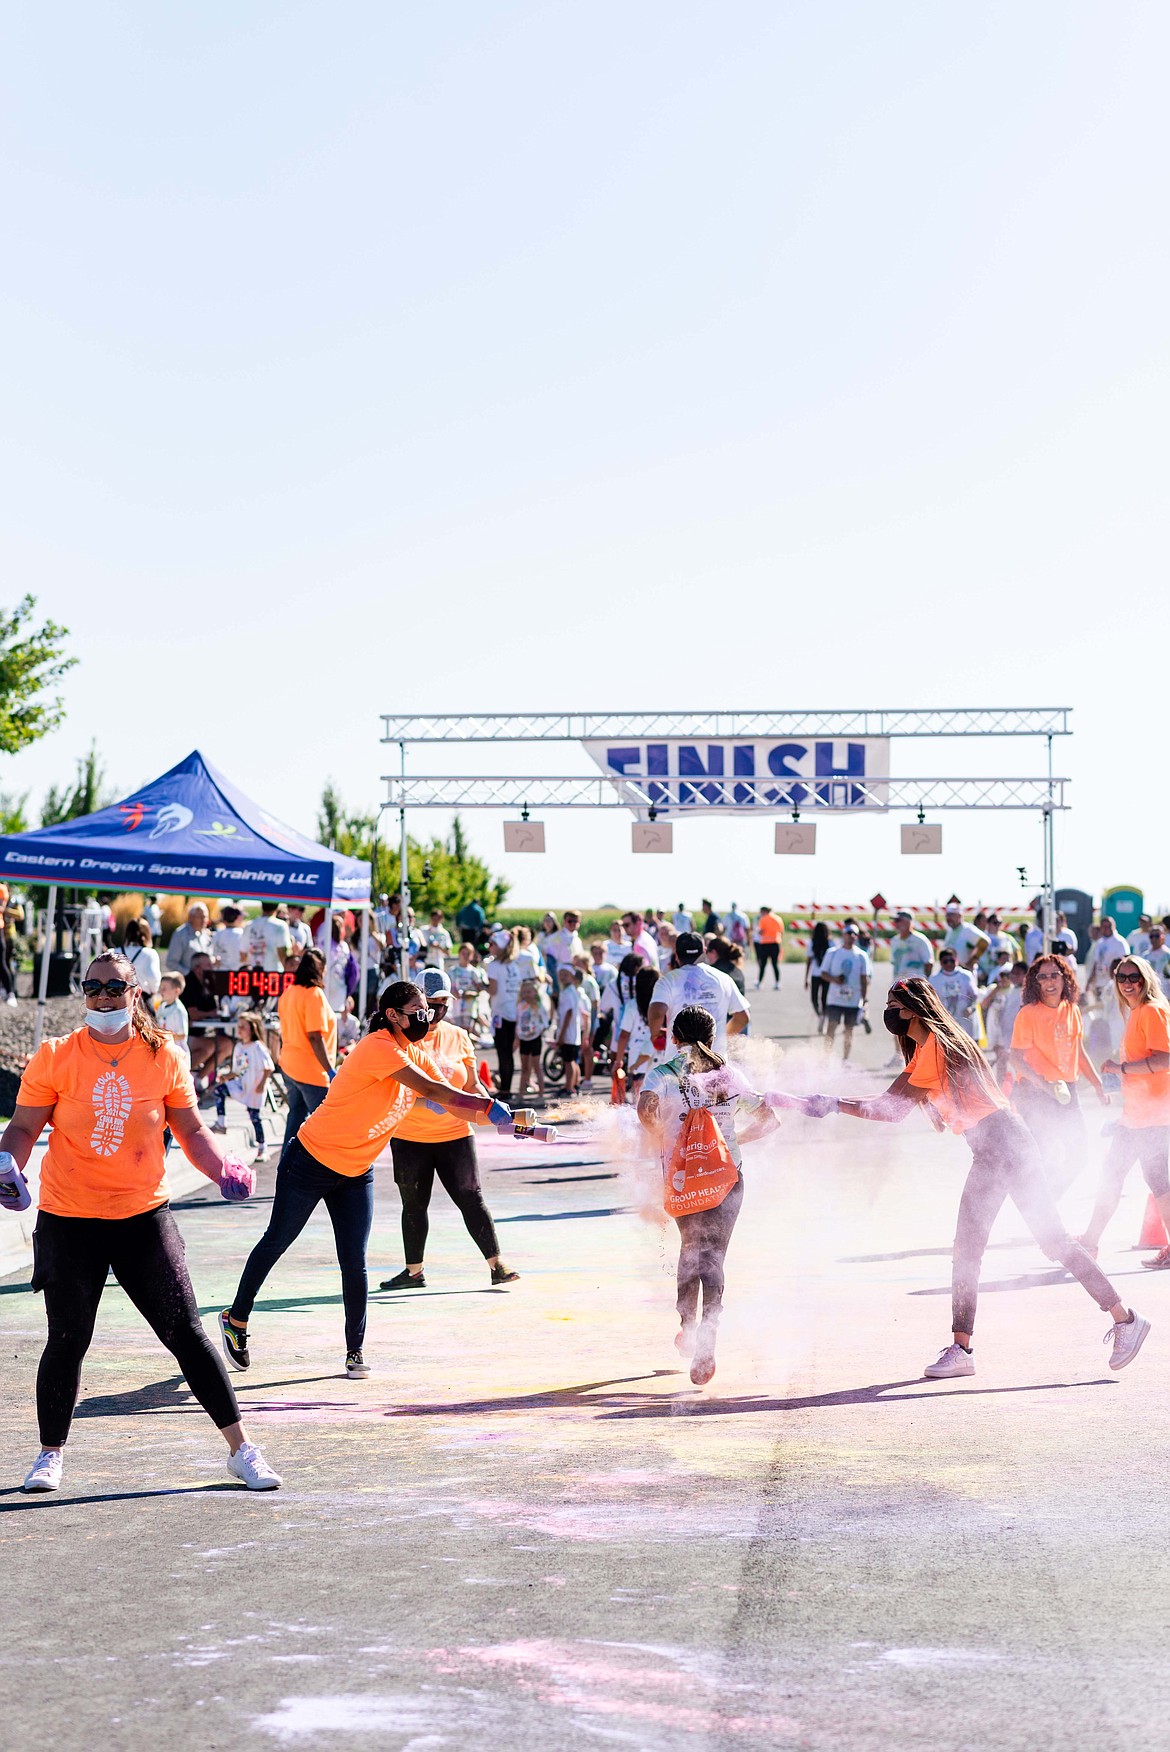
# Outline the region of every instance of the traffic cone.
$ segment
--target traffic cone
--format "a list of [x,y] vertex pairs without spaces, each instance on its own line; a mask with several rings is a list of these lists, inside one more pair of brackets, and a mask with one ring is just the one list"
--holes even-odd
[[487,1061],[480,1061],[479,1072],[479,1081],[487,1088],[492,1088],[492,1076]]
[[1153,1194],[1148,1197],[1146,1210],[1138,1246],[1140,1248],[1163,1248],[1170,1244],[1170,1239]]
[[626,1102],[626,1079],[624,1070],[619,1067],[614,1069],[611,1079],[611,1106],[623,1106]]

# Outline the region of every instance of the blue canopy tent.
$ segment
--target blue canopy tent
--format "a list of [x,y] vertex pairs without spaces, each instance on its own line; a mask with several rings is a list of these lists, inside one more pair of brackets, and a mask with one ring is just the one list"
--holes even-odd
[[[159,778],[109,808],[46,828],[0,838],[0,876],[49,886],[49,919],[54,918],[57,886],[256,898],[323,905],[328,916],[337,908],[363,909],[363,979],[366,960],[371,873],[369,864],[323,847],[280,822],[240,792],[196,751]],[[41,1040],[49,958],[47,941],[41,967],[36,1039]]]

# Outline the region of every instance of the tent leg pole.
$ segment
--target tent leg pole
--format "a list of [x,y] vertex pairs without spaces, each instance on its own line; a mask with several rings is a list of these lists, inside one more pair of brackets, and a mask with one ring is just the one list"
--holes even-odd
[[358,1015],[359,1024],[365,1014],[368,1002],[368,976],[370,933],[370,906],[366,906],[362,913],[360,955],[360,973]]
[[402,803],[400,810],[400,910],[399,921],[400,979],[407,982],[410,978],[409,951],[409,909],[410,893],[408,875],[408,846],[405,801],[405,743],[400,741],[400,759],[403,782]]
[[57,902],[57,885],[52,885],[49,890],[37,999],[37,1008],[34,1029],[34,1051],[41,1045],[44,1035],[44,1029],[49,968],[52,946],[52,934]]

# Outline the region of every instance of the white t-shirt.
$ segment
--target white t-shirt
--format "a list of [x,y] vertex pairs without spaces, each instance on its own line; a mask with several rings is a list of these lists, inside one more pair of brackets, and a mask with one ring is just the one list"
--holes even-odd
[[1102,991],[1110,985],[1113,969],[1117,962],[1130,952],[1124,939],[1114,932],[1109,938],[1100,938],[1091,945],[1086,964],[1086,985]]
[[669,1163],[688,1105],[702,1107],[709,1111],[727,1145],[730,1156],[737,1167],[741,1167],[741,1152],[736,1134],[735,1119],[741,1101],[750,1109],[760,1104],[734,1094],[725,1099],[712,1098],[711,1085],[688,1083],[686,1101],[683,1096],[682,1085],[687,1076],[688,1060],[680,1053],[648,1071],[641,1092],[656,1095],[659,1105],[659,1117],[663,1123],[662,1158],[664,1165]]
[[861,981],[863,974],[868,982],[871,972],[870,958],[867,953],[859,949],[848,950],[843,946],[836,946],[828,952],[822,965],[822,977],[829,979],[844,975],[844,984],[830,984],[826,997],[827,1005],[844,1008],[858,1008],[862,1002]]
[[607,961],[616,971],[624,957],[631,952],[631,945],[628,939],[623,936],[621,940],[616,942],[611,938],[606,942],[605,953]]
[[1170,950],[1164,947],[1160,949],[1148,948],[1144,957],[1157,975],[1164,994],[1170,992],[1170,976],[1167,971],[1170,967]]
[[539,949],[533,944],[519,947],[515,958],[516,964],[522,971],[522,977],[526,979],[539,979],[543,976],[544,962]]
[[334,1012],[340,1015],[345,1010],[346,1000],[349,994],[346,979],[350,956],[349,946],[344,943],[332,943],[326,966],[324,986],[327,1001]]
[[558,1039],[569,1045],[579,1045],[581,1040],[581,1014],[580,991],[571,984],[560,991],[557,1009],[557,1023]]
[[954,949],[960,966],[970,959],[976,949],[982,951],[988,941],[987,934],[980,931],[973,925],[962,922],[955,926],[947,926],[942,945]]
[[934,947],[924,934],[911,930],[905,939],[896,934],[889,942],[893,980],[928,977],[927,970],[934,960]]
[[636,939],[632,940],[626,953],[635,953],[651,968],[657,970],[660,964],[657,945],[645,926]]
[[516,1021],[519,989],[524,977],[517,960],[502,961],[493,958],[487,964],[485,969],[489,981],[495,984],[496,989],[491,1001],[491,1008],[493,1025],[500,1021]]
[[297,953],[302,953],[312,946],[311,934],[307,923],[302,919],[298,921],[289,921],[287,927],[292,947]]
[[991,974],[996,965],[996,955],[1001,952],[1006,952],[1010,958],[1009,964],[1016,959],[1019,946],[1017,941],[1004,932],[994,932],[989,935],[988,946],[979,957],[978,967],[985,979]]
[[679,909],[672,917],[671,922],[676,933],[693,930],[692,916],[684,910]]
[[154,949],[139,945],[132,947],[128,947],[123,951],[133,968],[138,981],[144,992],[150,995],[157,993],[161,977],[161,965],[159,955]]
[[242,964],[268,971],[279,971],[282,965],[277,950],[282,949],[288,952],[292,946],[288,927],[285,922],[273,916],[260,916],[253,919],[243,928],[241,950]]
[[517,1039],[528,1041],[541,1039],[547,1026],[549,1013],[549,1006],[543,995],[539,995],[535,1003],[521,999],[517,1005]]
[[647,1019],[642,1016],[634,999],[630,999],[623,1007],[617,1033],[628,1032],[627,1061],[632,1072],[642,1061],[653,1056],[652,1040]]
[[212,935],[211,953],[214,964],[229,971],[239,970],[242,954],[243,928],[220,926]]
[[190,1056],[188,1041],[189,1025],[188,1013],[180,1000],[176,999],[169,1003],[161,1005],[155,1014],[158,1026],[168,1032],[183,1055],[189,1060]]
[[452,934],[442,925],[424,927],[420,933],[424,952],[424,966],[443,968],[445,956],[451,953],[453,947]]
[[931,975],[930,982],[944,1007],[964,1031],[974,1038],[978,1033],[978,1025],[975,1013],[978,996],[978,989],[970,973],[961,967],[945,973],[941,968]]
[[574,956],[583,954],[583,947],[578,931],[562,928],[547,935],[541,945],[545,955],[552,958],[558,967],[571,966]]
[[263,1042],[253,1041],[248,1043],[238,1043],[233,1047],[232,1062],[232,1078],[239,1083],[241,1092],[239,1096],[245,1106],[251,1108],[258,1107],[262,1097],[264,1072],[274,1070],[274,1062]]
[[1148,953],[1150,946],[1150,938],[1147,930],[1139,928],[1130,934],[1128,940],[1131,953],[1141,958],[1148,959]]
[[616,981],[617,975],[615,967],[610,963],[606,961],[599,964],[595,962],[591,963],[591,975],[597,984],[600,992],[604,990]]
[[688,1005],[697,1005],[708,1011],[715,1020],[714,1051],[722,1057],[727,1057],[727,1021],[729,1016],[749,1012],[749,1005],[728,975],[706,963],[700,962],[663,973],[653,989],[651,1004],[664,1003],[667,1009],[666,1032],[669,1052],[674,1050],[670,1044],[672,1023],[679,1010]]

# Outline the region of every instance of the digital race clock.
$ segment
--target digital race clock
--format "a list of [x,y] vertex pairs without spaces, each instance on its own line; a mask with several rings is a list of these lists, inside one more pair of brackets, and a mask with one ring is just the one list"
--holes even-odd
[[253,967],[247,967],[236,970],[212,969],[206,977],[213,993],[218,997],[241,998],[257,1001],[268,1001],[276,998],[293,983],[294,976],[291,972],[271,971]]

